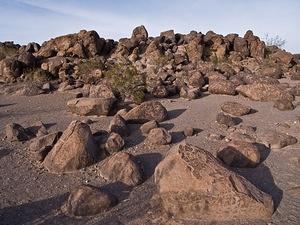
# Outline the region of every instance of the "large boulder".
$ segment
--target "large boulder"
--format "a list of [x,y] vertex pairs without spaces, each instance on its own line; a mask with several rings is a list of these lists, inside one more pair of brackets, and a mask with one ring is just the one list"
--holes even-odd
[[1,80],[6,81],[10,81],[18,77],[23,73],[23,69],[24,67],[23,63],[17,60],[9,58],[7,58],[0,61],[0,82]]
[[102,53],[102,49],[104,48],[105,44],[105,39],[99,37],[96,31],[87,31],[83,30],[78,33],[61,36],[50,40],[43,43],[39,51],[38,52],[38,56],[47,58],[55,56],[64,56],[84,58],[91,58]]
[[62,207],[62,211],[66,214],[70,216],[81,217],[86,216],[90,216],[98,214],[107,211],[111,208],[116,205],[118,201],[116,197],[112,195],[102,191],[98,188],[91,186],[83,185],[78,187],[71,191],[70,195],[69,195],[68,199]]
[[245,58],[249,56],[250,54],[250,52],[248,46],[247,40],[241,37],[236,37],[234,40],[234,51],[235,51],[241,54],[242,57]]
[[144,123],[152,120],[156,120],[157,122],[161,122],[167,119],[168,114],[166,109],[160,102],[154,101],[148,101],[150,102],[145,102],[140,105],[135,107],[128,112],[124,117],[125,120],[129,122],[138,123]]
[[242,85],[238,86],[236,89],[239,93],[253,100],[258,101],[274,101],[281,100],[292,101],[294,100],[294,96],[290,94],[285,90],[278,85],[266,84],[260,83],[256,83],[258,84]]
[[298,140],[293,136],[288,134],[282,133],[275,131],[268,130],[266,131],[261,131],[258,136],[260,141],[260,142],[264,144],[272,149],[280,149],[290,145],[296,144]]
[[214,81],[209,84],[209,88],[208,89],[211,94],[218,94],[231,95],[235,95],[236,93],[236,88],[234,84],[230,81],[226,80],[222,80],[218,81]]
[[129,130],[126,124],[126,122],[123,117],[118,114],[116,114],[110,122],[109,127],[109,132],[112,132],[117,133],[122,136],[128,136],[129,132]]
[[63,133],[61,137],[58,142],[54,145],[53,149],[49,152],[44,161],[44,165],[50,172],[57,173],[69,172],[83,168],[90,165],[94,163],[100,153],[100,149],[95,142],[89,126],[79,121],[72,121],[68,127]]
[[210,153],[202,149],[186,144],[181,143],[170,150],[164,159],[158,165],[155,170],[155,181],[164,209],[170,214],[177,218],[190,220],[197,219],[208,221],[218,221],[249,220],[269,220],[274,210],[272,197],[258,189],[244,178],[231,171],[226,168]]
[[138,42],[142,41],[146,41],[148,38],[148,33],[146,29],[142,24],[141,26],[139,26],[135,28],[134,29],[132,33],[131,39],[135,41],[139,41]]
[[74,99],[67,102],[67,105],[70,111],[75,114],[83,116],[96,115],[98,116],[103,115],[108,115],[115,101],[115,98],[80,98],[78,99]]
[[99,172],[100,176],[104,178],[106,180],[110,182],[121,182],[129,186],[135,186],[141,183],[142,181],[142,177],[141,170],[138,164],[135,163],[131,154],[124,152],[119,152],[106,159],[101,165]]
[[253,143],[246,142],[242,141],[232,140],[234,141],[229,142],[226,146],[221,148],[217,153],[217,157],[223,161],[226,165],[233,167],[253,167],[257,166],[260,162],[260,152],[257,146]]
[[250,52],[250,56],[254,58],[261,59],[265,58],[266,54],[266,46],[264,42],[259,39],[259,37],[255,36],[251,30],[248,30],[244,36],[244,39],[246,39],[248,43],[248,47]]

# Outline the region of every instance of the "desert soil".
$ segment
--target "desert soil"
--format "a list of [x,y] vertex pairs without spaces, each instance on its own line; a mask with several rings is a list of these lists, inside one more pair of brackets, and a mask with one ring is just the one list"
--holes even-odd
[[[143,165],[146,182],[130,190],[118,184],[109,184],[97,175],[97,164],[77,172],[61,175],[47,173],[41,164],[34,161],[28,150],[29,142],[23,143],[11,143],[4,139],[4,128],[7,123],[14,122],[28,127],[38,121],[45,123],[50,131],[64,130],[72,120],[86,118],[73,115],[66,110],[66,102],[74,97],[72,94],[62,93],[53,93],[51,94],[28,97],[22,96],[0,96],[0,131],[2,131],[0,145],[0,224],[6,225],[25,224],[86,224],[111,225],[134,224],[209,224],[190,221],[184,223],[178,222],[164,214],[155,195],[155,188],[153,174],[155,167],[164,156],[171,146],[153,147],[146,145],[143,137],[138,130],[139,125],[130,125],[131,134],[126,141],[126,147],[123,151],[129,152],[136,156],[136,160]],[[259,130],[276,130],[293,135],[299,140],[297,144],[278,150],[271,150],[265,153],[263,162],[256,168],[236,169],[237,172],[245,177],[262,190],[272,195],[276,208],[275,212],[269,224],[300,224],[300,107],[292,111],[280,111],[274,108],[272,103],[256,102],[240,96],[208,95],[195,100],[189,101],[182,99],[166,99],[160,100],[169,112],[169,119],[161,124],[171,132],[173,139],[173,145],[185,139],[189,143],[198,146],[215,154],[218,148],[225,141],[216,141],[206,138],[209,133],[225,135],[227,131],[215,122],[216,115],[220,110],[220,106],[223,102],[233,100],[252,107],[256,112],[241,117],[242,124],[254,126]],[[60,212],[60,207],[66,199],[70,190],[83,183],[90,184],[104,188],[118,196],[121,201],[118,205],[108,212],[93,217],[77,218],[71,218],[64,215]],[[107,129],[111,117],[90,117],[94,122],[91,126],[93,132]],[[190,126],[198,129],[198,134],[191,137],[185,138],[181,131],[185,128]],[[227,224],[266,224],[266,222],[258,221],[238,221]],[[222,224],[214,221],[212,224]]]

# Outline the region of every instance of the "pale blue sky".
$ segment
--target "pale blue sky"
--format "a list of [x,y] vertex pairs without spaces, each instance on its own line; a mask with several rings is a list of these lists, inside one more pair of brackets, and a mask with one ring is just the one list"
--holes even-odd
[[161,31],[172,29],[180,33],[187,33],[192,30],[200,31],[205,34],[209,29],[221,34],[236,33],[242,35],[251,28],[257,36],[264,37],[266,33],[272,36],[278,35],[287,41],[285,48],[294,53],[300,53],[300,0],[294,0],[174,0],[104,0],[7,0],[0,0],[0,41],[13,40],[17,43],[24,44],[33,41],[41,43],[46,40],[59,35],[77,32],[82,29],[96,30],[102,38],[112,38],[116,40],[122,37],[130,37],[132,29],[136,26],[144,24],[151,36],[157,36]]

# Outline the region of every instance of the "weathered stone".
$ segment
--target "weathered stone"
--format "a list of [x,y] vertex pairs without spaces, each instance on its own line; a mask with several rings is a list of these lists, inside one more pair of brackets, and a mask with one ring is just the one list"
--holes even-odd
[[117,133],[111,133],[107,140],[105,144],[105,149],[111,154],[115,152],[121,151],[125,144],[125,143],[124,139]]
[[61,137],[50,152],[49,152],[44,161],[44,165],[50,172],[57,173],[69,172],[83,168],[90,165],[96,161],[98,155],[100,155],[100,150],[94,141],[93,136],[90,129],[88,125],[83,123],[79,121],[72,121],[68,127],[63,133]]
[[183,132],[185,136],[193,136],[195,132],[194,128],[192,127],[186,127]]
[[158,127],[158,123],[154,120],[152,120],[148,122],[143,124],[140,128],[141,131],[143,135],[145,135],[149,134],[149,132],[153,129]]
[[36,66],[37,60],[35,56],[31,53],[27,52],[25,52],[21,53],[18,57],[18,61],[22,62],[23,63],[28,67],[32,67]]
[[247,114],[250,113],[251,109],[252,108],[243,105],[237,102],[226,102],[221,105],[222,112],[223,111],[232,115],[237,116],[242,116]]
[[70,216],[81,217],[86,216],[90,216],[98,214],[107,211],[111,208],[116,205],[118,201],[116,197],[112,195],[102,191],[98,188],[91,186],[83,185],[78,187],[71,191],[70,195],[69,195],[68,199],[62,207],[62,211],[66,214]]
[[134,29],[132,33],[131,39],[135,40],[139,42],[142,41],[146,41],[148,37],[148,33],[146,29],[142,24],[141,26],[139,26],[135,28]]
[[34,137],[34,134],[33,134],[24,128],[20,125],[16,123],[10,123],[5,126],[5,128],[6,138],[11,141],[26,141]]
[[280,67],[274,66],[270,66],[272,67],[266,67],[262,68],[261,73],[262,76],[268,76],[273,78],[278,79],[282,78],[283,73]]
[[39,51],[38,50],[38,55],[47,58],[52,57],[57,55],[62,56],[66,56],[84,58],[89,58],[93,57],[102,53],[102,50],[105,44],[105,40],[102,38],[100,38],[96,31],[87,31],[83,30],[78,33],[61,36],[50,40],[43,43]]
[[62,133],[63,132],[54,132],[41,137],[36,137],[38,138],[33,139],[29,147],[29,149],[32,153],[35,160],[39,161],[43,161],[46,156],[57,142],[60,137]]
[[213,81],[213,82],[209,84],[209,88],[208,89],[211,94],[220,94],[231,95],[235,95],[236,93],[236,88],[234,84],[230,81],[226,80],[221,81],[222,80],[218,81]]
[[168,97],[168,91],[166,87],[162,85],[158,85],[154,87],[151,93],[152,93],[153,96],[159,98],[163,98]]
[[142,181],[142,176],[140,167],[134,162],[133,157],[131,154],[124,152],[118,152],[113,155],[105,160],[101,165],[99,172],[100,176],[104,178],[106,180],[110,182],[121,182],[129,186],[135,186],[141,183]]
[[195,99],[196,99],[200,96],[201,92],[199,88],[194,88],[182,87],[180,90],[180,97],[185,98],[190,100]]
[[10,81],[10,79],[14,79],[20,76],[23,72],[23,65],[20,61],[8,58],[7,58],[0,61],[0,78],[1,80],[1,76],[4,80],[5,81]]
[[292,101],[294,100],[294,96],[293,96],[279,86],[277,85],[268,84],[264,84],[260,83],[261,84],[256,84],[244,85],[238,86],[236,89],[239,93],[253,100],[258,101],[274,101],[279,100],[288,101]]
[[197,87],[200,88],[204,86],[205,85],[205,81],[203,75],[199,72],[195,72],[189,77],[188,82],[189,86],[197,88]]
[[158,145],[166,145],[171,143],[172,139],[171,135],[169,133],[166,129],[162,128],[154,128],[152,129],[151,129],[147,137],[147,139],[151,144]]
[[176,218],[183,219],[199,219],[205,221],[218,221],[249,220],[253,220],[257,219],[266,220],[270,219],[274,210],[273,205],[272,197],[258,189],[244,178],[229,170],[224,167],[208,152],[200,148],[185,144],[179,144],[170,150],[164,160],[159,163],[155,170],[155,181],[162,204],[165,210]]
[[234,51],[239,52],[244,58],[249,56],[250,54],[250,52],[248,48],[248,44],[246,40],[245,39],[240,37],[236,37],[234,40]]
[[258,137],[261,142],[272,149],[280,149],[290,145],[296,144],[298,139],[290,135],[284,133],[280,133],[275,131],[270,131],[272,130],[269,131],[264,131],[259,133]]
[[111,110],[112,107],[115,101],[115,98],[81,98],[77,99],[74,99],[67,102],[67,105],[69,109],[72,113],[77,114],[83,116],[96,115],[98,116],[103,115],[107,116]]
[[114,94],[112,90],[108,85],[100,83],[102,84],[98,85],[91,85],[89,89],[89,97],[92,98],[115,98]]
[[231,127],[236,125],[236,122],[234,118],[228,115],[226,115],[223,113],[219,113],[216,118],[217,123],[219,123],[221,125],[225,125],[227,127]]
[[226,145],[227,146],[221,148],[217,153],[217,157],[223,161],[226,165],[233,167],[256,167],[260,162],[260,152],[258,148],[252,143],[234,140],[230,142]]
[[112,132],[120,134],[122,136],[128,136],[129,132],[129,129],[127,127],[126,122],[123,117],[118,114],[114,116],[109,125],[109,132]]
[[157,122],[161,122],[167,119],[168,114],[166,109],[160,102],[154,101],[148,101],[150,102],[145,102],[140,105],[135,107],[128,112],[125,116],[124,119],[128,122],[140,123],[144,123],[151,120],[156,120]]
[[296,85],[292,87],[291,88],[289,91],[290,94],[296,96],[300,96],[300,84],[299,84],[297,85]]
[[292,102],[291,101],[279,99],[280,100],[276,100],[274,103],[274,108],[278,108],[277,109],[282,111],[293,110],[294,108],[294,106]]

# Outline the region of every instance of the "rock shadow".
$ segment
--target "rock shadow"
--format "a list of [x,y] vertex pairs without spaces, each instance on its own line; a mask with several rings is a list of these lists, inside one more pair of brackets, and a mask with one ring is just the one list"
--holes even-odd
[[274,203],[274,211],[276,210],[280,203],[282,199],[283,195],[283,191],[275,184],[274,179],[270,170],[266,165],[262,164],[261,163],[258,167],[249,169],[245,168],[241,169],[241,168],[235,170],[238,174],[244,177],[248,180],[259,189],[268,194],[271,195]]
[[260,152],[260,163],[264,162],[266,160],[270,153],[270,148],[269,148],[263,144],[259,143],[254,143],[254,144],[258,149]]
[[8,155],[13,151],[6,148],[0,148],[0,159],[6,156],[7,155]]
[[172,143],[173,143],[175,144],[180,142],[184,140],[186,137],[183,132],[184,131],[175,131],[170,133],[172,137]]
[[185,109],[176,109],[168,111],[168,120],[177,118],[178,117],[187,110]]
[[16,105],[16,103],[10,103],[6,104],[0,104],[0,108],[9,106]]
[[143,175],[143,180],[146,180],[151,177],[154,173],[155,169],[158,164],[162,159],[162,155],[158,153],[146,153],[144,154],[136,155],[134,159],[137,164],[141,165],[141,167]]
[[125,148],[128,148],[133,147],[138,145],[144,141],[146,137],[141,134],[140,128],[141,124],[128,124],[129,130],[130,130],[130,134],[129,136],[125,138]]
[[[0,224],[14,225],[25,224],[51,224],[49,217],[52,221],[55,219],[53,214],[54,210],[59,209],[63,203],[67,199],[68,195],[67,193],[61,195],[50,198],[24,204],[16,206],[6,207],[0,210]],[[48,218],[48,223],[47,221]]]
[[122,182],[118,181],[117,182],[109,183],[108,183],[104,185],[99,188],[100,190],[105,192],[111,194],[117,198],[119,202],[123,201],[123,200],[127,199],[131,192],[133,188],[133,187],[127,185]]
[[172,130],[170,129],[174,128],[174,124],[172,123],[163,123],[158,125],[160,126],[158,127],[161,127],[167,130]]

